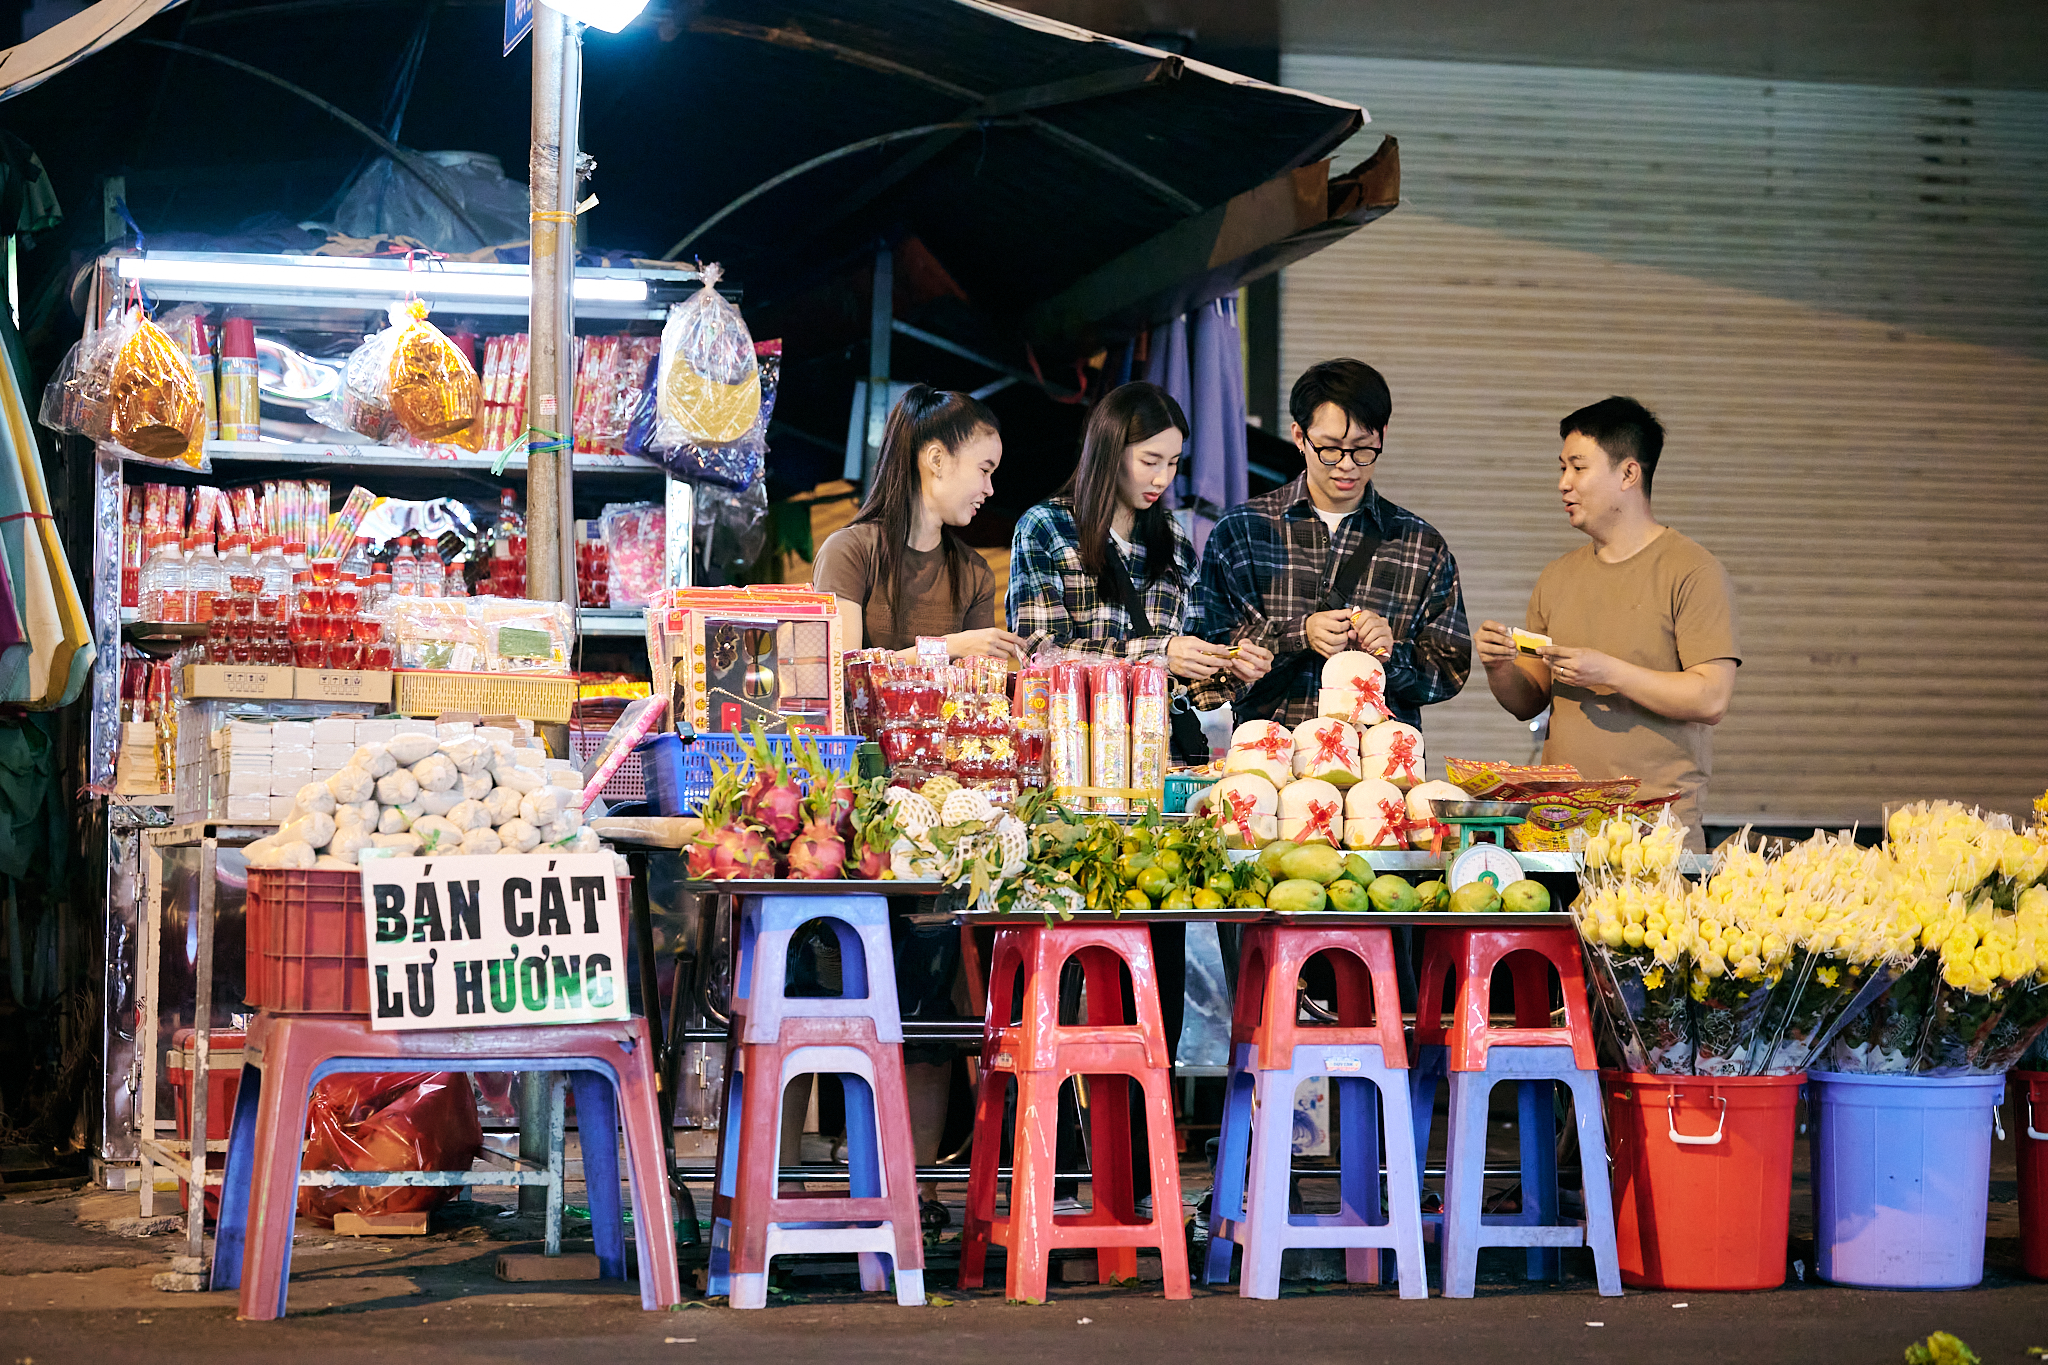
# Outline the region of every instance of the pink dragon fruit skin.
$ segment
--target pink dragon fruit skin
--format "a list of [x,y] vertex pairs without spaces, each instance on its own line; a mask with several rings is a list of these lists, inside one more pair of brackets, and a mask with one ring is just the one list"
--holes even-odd
[[743,804],[744,813],[759,825],[773,844],[782,845],[794,838],[803,826],[803,795],[792,779],[785,776],[780,782],[749,794]]
[[842,841],[850,841],[852,834],[852,817],[855,808],[857,788],[850,781],[840,780],[835,785],[826,821],[838,834]]
[[835,879],[841,876],[846,858],[846,847],[836,832],[828,826],[812,823],[804,826],[801,832],[791,844],[787,859],[789,877],[813,880]]
[[775,862],[772,850],[762,831],[747,825],[732,825],[720,830],[714,839],[714,859],[723,859],[723,866],[731,869],[721,873],[724,878],[765,879],[775,876]]
[[872,843],[867,843],[863,847],[853,871],[855,877],[865,880],[879,880],[889,865],[887,851]]

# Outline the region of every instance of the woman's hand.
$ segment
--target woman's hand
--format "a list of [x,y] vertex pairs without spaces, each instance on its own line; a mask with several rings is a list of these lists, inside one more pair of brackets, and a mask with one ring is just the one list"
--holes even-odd
[[988,657],[1011,659],[1021,664],[1025,661],[1023,638],[1001,627],[990,627],[951,634],[946,637],[949,658]]
[[1205,680],[1231,664],[1231,652],[1227,647],[1215,645],[1191,634],[1170,638],[1166,650],[1167,665],[1170,672],[1181,678],[1198,681]]
[[1245,683],[1255,682],[1269,672],[1275,659],[1270,649],[1247,641],[1240,641],[1236,647],[1236,654],[1230,665],[1231,671],[1236,678]]

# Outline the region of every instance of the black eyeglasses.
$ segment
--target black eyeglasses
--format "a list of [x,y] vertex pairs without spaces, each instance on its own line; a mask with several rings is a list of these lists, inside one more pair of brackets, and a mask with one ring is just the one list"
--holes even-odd
[[1348,457],[1360,470],[1372,467],[1383,452],[1383,446],[1348,448],[1333,446],[1320,446],[1304,439],[1304,443],[1313,451],[1321,463],[1329,467],[1339,467]]

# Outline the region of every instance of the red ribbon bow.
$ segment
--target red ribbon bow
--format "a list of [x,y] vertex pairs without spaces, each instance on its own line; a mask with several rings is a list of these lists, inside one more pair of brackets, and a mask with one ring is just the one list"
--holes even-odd
[[1237,825],[1247,846],[1254,846],[1257,842],[1250,826],[1248,817],[1256,812],[1256,799],[1247,793],[1233,790],[1225,793],[1232,821]]
[[1245,742],[1240,747],[1260,753],[1269,759],[1277,761],[1283,758],[1292,747],[1292,737],[1282,733],[1269,731],[1263,738]]
[[1384,822],[1389,830],[1399,837],[1403,836],[1408,826],[1408,809],[1404,801],[1397,798],[1381,798],[1377,803]]
[[1390,775],[1397,772],[1419,778],[1417,767],[1416,740],[1413,735],[1402,733],[1393,737],[1386,758],[1387,770]]
[[1320,831],[1334,846],[1341,842],[1334,823],[1342,805],[1338,802],[1320,802],[1312,800],[1308,802],[1308,815],[1303,825],[1301,842],[1305,842]]
[[1336,764],[1350,771],[1352,764],[1346,761],[1350,735],[1347,728],[1339,724],[1324,729],[1317,736],[1317,748],[1311,762],[1311,767],[1320,767],[1326,764]]
[[1370,703],[1382,711],[1386,711],[1383,676],[1378,675],[1356,676],[1351,680],[1351,685],[1356,695],[1354,714],[1366,703]]

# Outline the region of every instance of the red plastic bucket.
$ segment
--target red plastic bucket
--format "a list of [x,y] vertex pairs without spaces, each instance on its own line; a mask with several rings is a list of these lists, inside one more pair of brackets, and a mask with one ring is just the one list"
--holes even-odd
[[1704,1290],[1774,1289],[1785,1281],[1795,1110],[1804,1075],[1749,1077],[1667,1076],[1606,1071],[1601,1074],[1613,1173],[1615,1227],[1622,1281],[1630,1286]]
[[2016,1113],[2016,1147],[2022,1232],[2022,1265],[2025,1274],[2038,1279],[2048,1279],[2048,1072],[2016,1071],[2009,1073],[2009,1091]]

